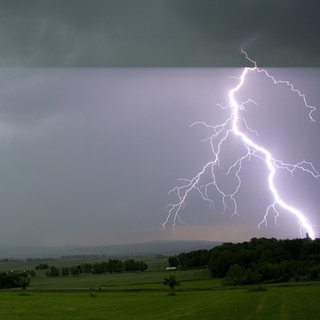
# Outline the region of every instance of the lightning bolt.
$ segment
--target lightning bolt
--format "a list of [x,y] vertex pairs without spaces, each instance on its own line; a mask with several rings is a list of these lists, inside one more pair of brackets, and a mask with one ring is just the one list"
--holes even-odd
[[[271,202],[267,207],[264,215],[257,227],[267,226],[268,216],[273,212],[276,224],[280,208],[291,214],[296,218],[300,228],[300,233],[302,236],[302,230],[306,231],[311,239],[315,239],[315,232],[312,225],[306,216],[298,209],[284,201],[279,192],[275,184],[275,178],[278,170],[285,170],[292,174],[296,171],[300,171],[311,176],[316,179],[320,178],[320,174],[315,168],[312,163],[304,160],[298,163],[287,163],[281,160],[275,159],[267,149],[250,138],[248,133],[254,133],[257,137],[257,132],[251,129],[244,118],[240,116],[240,112],[245,109],[247,104],[256,102],[250,99],[241,103],[236,100],[236,94],[241,90],[245,83],[249,73],[261,73],[276,85],[284,85],[294,94],[299,96],[307,110],[310,121],[315,122],[313,114],[317,108],[307,103],[306,96],[292,85],[289,81],[277,80],[264,69],[258,67],[256,62],[250,58],[245,50],[241,49],[242,53],[245,57],[253,66],[244,68],[236,86],[231,89],[228,94],[229,104],[227,107],[219,106],[224,109],[230,111],[230,116],[222,123],[214,126],[206,124],[205,122],[195,122],[190,126],[202,125],[213,131],[213,134],[208,138],[213,156],[212,160],[206,163],[198,173],[192,179],[179,179],[182,185],[174,187],[169,193],[175,192],[177,196],[177,202],[167,205],[167,216],[163,224],[164,229],[171,219],[173,228],[175,228],[177,221],[184,223],[180,216],[187,199],[192,192],[198,192],[203,200],[207,201],[211,207],[214,204],[209,195],[209,190],[213,189],[221,196],[225,211],[228,207],[227,202],[231,202],[233,209],[233,215],[238,215],[238,209],[236,196],[241,186],[241,172],[244,161],[249,160],[254,157],[261,161],[265,164],[267,171],[267,184],[272,198]],[[236,137],[243,146],[245,151],[243,155],[237,158],[225,172],[226,176],[232,174],[236,182],[232,191],[227,193],[219,185],[217,181],[217,170],[221,169],[220,160],[221,150],[223,146],[231,137]]]

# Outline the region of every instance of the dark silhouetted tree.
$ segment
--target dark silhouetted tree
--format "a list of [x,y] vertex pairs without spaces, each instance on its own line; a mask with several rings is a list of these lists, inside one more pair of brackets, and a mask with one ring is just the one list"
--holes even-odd
[[163,284],[169,287],[170,289],[170,294],[172,295],[176,294],[175,293],[174,289],[178,286],[180,285],[180,281],[178,280],[176,276],[172,275],[168,276],[170,277],[164,278]]

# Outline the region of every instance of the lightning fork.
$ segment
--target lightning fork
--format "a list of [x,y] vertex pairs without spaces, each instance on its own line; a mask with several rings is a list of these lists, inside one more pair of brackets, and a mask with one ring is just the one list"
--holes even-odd
[[[182,210],[190,193],[195,192],[199,193],[202,199],[213,205],[213,201],[208,194],[208,190],[213,187],[221,197],[224,208],[226,211],[228,199],[233,205],[233,216],[238,214],[236,196],[241,186],[241,179],[240,175],[243,162],[253,157],[257,158],[265,164],[268,173],[267,180],[269,190],[272,197],[272,201],[267,207],[262,220],[258,225],[259,229],[262,225],[267,225],[267,219],[272,210],[275,215],[275,223],[279,214],[278,209],[281,208],[293,215],[297,220],[300,227],[300,234],[304,229],[308,234],[311,239],[315,239],[315,232],[307,217],[298,209],[292,206],[282,199],[275,184],[275,177],[278,170],[286,170],[292,174],[295,171],[301,171],[314,177],[319,179],[320,175],[311,162],[304,161],[294,164],[290,163],[286,163],[281,160],[275,159],[267,149],[253,140],[240,128],[242,123],[246,130],[258,136],[257,131],[250,129],[245,119],[239,116],[239,112],[244,109],[248,103],[256,103],[250,99],[240,104],[235,97],[246,82],[247,76],[250,72],[262,73],[276,85],[282,85],[287,86],[292,93],[298,95],[303,102],[304,106],[308,109],[308,116],[311,121],[315,121],[313,114],[317,107],[308,104],[304,93],[295,88],[289,81],[277,80],[264,69],[258,67],[256,62],[250,58],[245,50],[241,49],[247,61],[253,64],[253,66],[244,68],[236,86],[231,89],[228,94],[229,102],[229,106],[225,107],[218,105],[224,109],[230,110],[230,116],[222,123],[214,126],[206,124],[205,122],[195,122],[191,126],[198,125],[202,125],[214,131],[209,138],[213,159],[205,164],[199,172],[192,179],[179,179],[184,183],[180,186],[175,187],[169,192],[176,192],[178,201],[167,206],[167,216],[163,224],[164,229],[171,219],[173,221],[172,228],[174,229],[178,220],[183,222],[180,216]],[[233,191],[228,193],[224,192],[217,182],[217,168],[220,168],[220,156],[222,147],[231,136],[238,137],[246,152],[233,163],[226,172],[226,175],[233,174],[236,180]],[[202,181],[206,175],[210,175],[210,181],[203,184]]]

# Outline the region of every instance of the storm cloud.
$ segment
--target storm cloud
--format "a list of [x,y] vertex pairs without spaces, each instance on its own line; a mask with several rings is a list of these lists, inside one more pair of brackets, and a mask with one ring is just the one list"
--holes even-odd
[[75,0],[52,0],[10,1],[0,0],[0,66],[27,66],[56,67],[68,66],[91,67],[201,67],[243,66],[247,63],[239,52],[243,44],[260,65],[269,66],[320,66],[320,48],[318,40],[320,25],[318,17],[319,2],[311,0],[302,1],[296,0],[287,0],[283,1],[269,0],[254,1],[250,0],[239,1],[233,0],[222,1],[166,0],[160,1],[138,0],[134,1],[124,0],[95,0],[91,1]]

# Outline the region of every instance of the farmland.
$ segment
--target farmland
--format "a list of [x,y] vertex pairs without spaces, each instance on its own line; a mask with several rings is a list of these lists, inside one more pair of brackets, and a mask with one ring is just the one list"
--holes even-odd
[[[80,319],[156,319],[285,319],[317,319],[320,309],[317,299],[320,293],[320,286],[317,282],[311,283],[299,283],[240,287],[223,287],[221,279],[211,278],[208,269],[201,269],[181,270],[172,272],[181,282],[181,286],[176,289],[176,295],[172,296],[168,295],[168,290],[162,283],[168,272],[164,271],[165,259],[148,258],[149,270],[144,272],[94,275],[86,275],[50,278],[40,272],[33,278],[27,290],[18,289],[0,290],[0,318],[5,320],[28,319],[32,320],[45,319],[65,320]],[[78,261],[64,261],[56,260],[56,265],[73,264]],[[22,268],[23,262],[11,262],[11,267]],[[28,262],[26,267],[30,268],[36,262]],[[0,268],[8,268],[8,264],[2,263]]]

